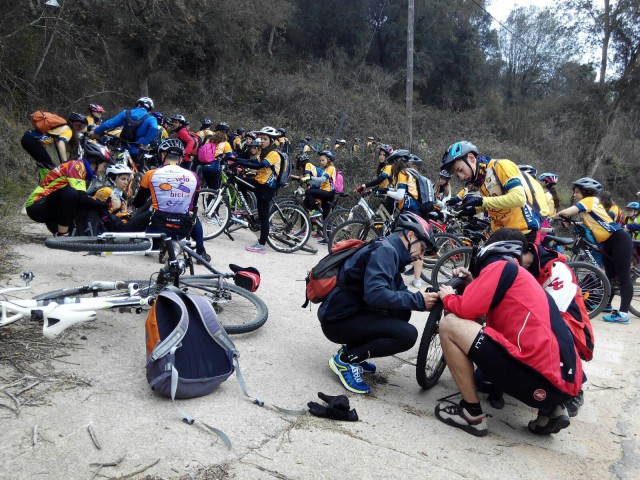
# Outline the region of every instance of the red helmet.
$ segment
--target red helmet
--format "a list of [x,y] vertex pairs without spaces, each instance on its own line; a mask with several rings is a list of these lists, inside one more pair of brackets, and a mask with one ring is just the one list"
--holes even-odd
[[101,105],[95,104],[89,104],[88,110],[91,112],[105,113],[105,110]]

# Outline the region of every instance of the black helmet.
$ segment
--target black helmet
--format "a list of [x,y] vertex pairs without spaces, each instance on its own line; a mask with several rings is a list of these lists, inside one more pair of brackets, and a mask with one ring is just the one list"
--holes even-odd
[[158,152],[162,153],[164,152],[174,154],[180,156],[184,155],[184,148],[183,143],[178,139],[174,138],[170,138],[163,141],[158,148]]
[[186,119],[183,115],[179,114],[175,114],[171,119],[172,121],[176,121],[182,124],[182,125],[186,125],[188,123]]
[[505,240],[487,244],[479,249],[471,266],[470,273],[475,277],[477,277],[484,266],[489,257],[496,255],[500,258],[506,259],[513,258],[520,262],[523,252],[523,245],[521,241],[515,240]]
[[444,169],[439,172],[439,176],[447,179],[451,179],[452,175],[446,170],[445,171]]
[[244,134],[246,130],[242,127],[238,127],[240,128],[237,128],[236,132],[239,136],[240,135]]
[[404,212],[396,219],[395,224],[394,232],[406,230],[410,230],[414,232],[419,240],[426,243],[428,250],[432,249],[435,244],[432,227],[430,225],[428,221],[416,214],[411,212]]
[[322,150],[318,152],[318,156],[324,156],[328,157],[331,161],[334,161],[335,160],[335,156],[331,151],[327,150]]
[[523,172],[527,173],[535,178],[537,175],[537,169],[534,167],[530,165],[526,164],[521,164],[523,165],[518,165],[519,170]]
[[421,158],[416,155],[412,153],[409,157],[408,162],[410,164],[418,167],[422,165],[423,161]]
[[467,141],[461,141],[451,145],[444,154],[441,161],[440,169],[449,171],[456,160],[465,159],[468,153],[472,153],[477,156],[478,152],[477,148],[471,143]]
[[310,136],[305,136],[304,139],[306,142],[310,142],[312,139],[312,137]]
[[203,127],[208,128],[214,123],[208,118],[204,118],[201,123]]
[[162,121],[164,117],[162,113],[158,111],[154,111],[152,115],[158,120],[158,122]]
[[296,165],[298,169],[302,169],[310,159],[308,155],[306,153],[299,156],[296,161]]
[[404,149],[397,149],[399,150],[394,150],[389,156],[388,154],[387,161],[389,163],[394,163],[400,160],[402,160],[406,161],[410,158],[411,154],[410,150]]
[[88,120],[85,116],[81,114],[76,112],[72,112],[68,117],[67,119],[70,123],[73,122],[78,122],[82,123],[86,126],[88,124]]
[[282,128],[278,128],[277,131],[280,132],[283,136],[286,135],[287,132],[286,129]]
[[99,163],[111,161],[111,155],[109,149],[105,146],[99,143],[93,141],[85,142],[84,148],[84,156],[89,160],[94,160]]
[[603,188],[601,184],[592,178],[590,177],[584,177],[572,182],[572,186],[576,186],[588,191],[593,191],[594,193],[598,193],[602,192]]
[[215,131],[220,131],[227,132],[227,134],[230,130],[230,128],[229,124],[223,121],[222,121],[215,126]]
[[252,139],[250,142],[246,143],[246,146],[249,147],[260,147],[262,146],[262,142],[261,139],[257,138],[256,139]]

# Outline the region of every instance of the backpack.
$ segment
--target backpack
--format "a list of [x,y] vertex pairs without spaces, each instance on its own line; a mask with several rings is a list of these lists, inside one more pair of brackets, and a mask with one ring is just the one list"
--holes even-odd
[[67,124],[67,120],[53,113],[42,111],[36,111],[30,114],[31,123],[36,130],[41,133],[44,134],[56,127]]
[[[280,168],[279,172],[277,176],[277,187],[288,185],[290,176],[292,171],[292,163],[290,159],[288,154],[279,150],[276,150],[280,156]],[[275,173],[275,168],[272,167],[274,171]]]
[[194,146],[191,153],[192,156],[197,156],[199,152],[199,150],[202,146],[203,142],[199,135],[198,136],[196,132],[188,131],[189,135],[190,135],[194,142]]
[[217,160],[215,154],[216,154],[217,144],[212,142],[203,144],[198,151],[197,157],[200,162],[204,164],[209,164]]
[[407,170],[409,174],[413,176],[416,180],[418,192],[418,202],[422,213],[427,214],[432,211],[435,203],[435,194],[431,183],[429,179],[414,169],[408,168]]
[[339,242],[333,245],[331,252],[320,260],[311,270],[307,275],[305,279],[306,285],[306,299],[301,308],[306,308],[309,303],[322,303],[337,285],[337,278],[341,268],[346,261],[350,257],[363,247],[369,244],[357,239],[347,239]]
[[342,171],[338,170],[336,174],[336,179],[334,183],[334,189],[336,193],[343,193],[344,189],[344,179]]
[[120,139],[132,143],[137,141],[137,132],[138,128],[142,125],[151,114],[148,113],[137,120],[133,120],[131,116],[131,110],[127,110],[126,113],[125,124],[122,129],[119,136]]

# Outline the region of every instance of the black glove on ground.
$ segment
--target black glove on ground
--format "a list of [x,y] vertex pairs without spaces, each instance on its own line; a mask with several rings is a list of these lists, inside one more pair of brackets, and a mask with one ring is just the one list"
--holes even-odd
[[330,396],[325,394],[321,392],[318,392],[318,397],[326,403],[331,407],[347,412],[350,410],[349,399],[344,395],[334,396]]
[[327,418],[335,420],[348,421],[358,421],[358,417],[357,413],[355,409],[349,411],[345,411],[334,407],[325,407],[315,402],[309,402],[308,405],[310,413],[315,416],[323,418]]

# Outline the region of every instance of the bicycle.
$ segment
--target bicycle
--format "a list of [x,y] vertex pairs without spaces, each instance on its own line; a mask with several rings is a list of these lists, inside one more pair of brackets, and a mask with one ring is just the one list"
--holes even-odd
[[[260,224],[255,206],[250,204],[237,185],[242,184],[248,192],[254,189],[252,185],[237,174],[234,167],[225,166],[225,172],[227,179],[221,186],[219,190],[205,189],[201,190],[198,200],[198,215],[203,226],[205,240],[215,238],[224,232],[230,239],[234,240],[231,233],[241,228],[248,228],[252,231],[256,232],[260,231]],[[304,247],[310,238],[311,228],[311,223],[306,210],[297,205],[272,202],[269,214],[269,221],[270,229],[267,243],[275,250],[282,253],[292,253]],[[241,206],[239,210],[232,210],[230,199],[237,198]]]
[[[131,250],[145,244],[139,240],[149,241],[149,236],[157,238],[164,244],[168,257],[165,266],[147,280],[95,281],[85,285],[48,292],[27,300],[1,301],[2,313],[0,328],[23,318],[30,318],[43,321],[43,334],[52,339],[73,324],[93,320],[98,310],[132,311],[140,313],[153,303],[153,298],[165,287],[174,287],[202,295],[210,301],[226,331],[231,334],[248,333],[260,328],[268,319],[268,309],[262,300],[251,291],[226,281],[231,278],[235,283],[241,283],[242,275],[237,272],[223,273],[217,270],[193,250],[186,241],[174,242],[164,234],[124,233],[111,233],[102,238],[97,237],[78,241],[79,237],[57,237],[47,244],[48,247],[74,251],[106,251],[112,243],[103,241],[108,237],[120,239],[121,247],[129,240]],[[194,275],[194,258],[212,273],[205,275]],[[28,282],[25,287],[0,292],[24,290],[29,288]],[[229,266],[233,270],[239,270],[234,266]],[[190,275],[184,275],[188,268]]]

